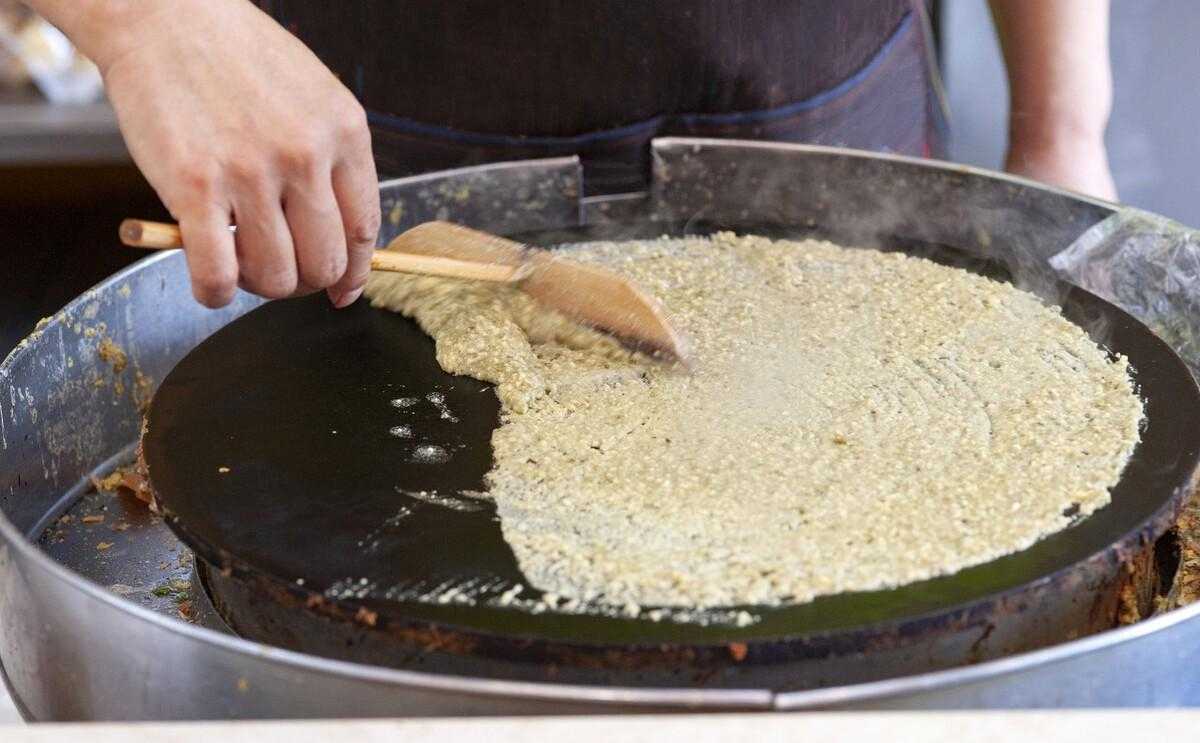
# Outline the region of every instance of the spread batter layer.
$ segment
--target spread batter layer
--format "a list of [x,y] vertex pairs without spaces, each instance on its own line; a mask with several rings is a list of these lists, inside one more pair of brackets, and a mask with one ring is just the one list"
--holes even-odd
[[411,315],[436,341],[439,362],[448,370],[495,382],[505,411],[493,438],[495,464],[487,480],[507,539],[531,585],[567,598],[626,605],[707,607],[808,601],[822,594],[889,587],[944,574],[1016,551],[1104,505],[1138,439],[1142,409],[1123,358],[1113,358],[1052,307],[1010,285],[906,255],[845,248],[819,241],[792,242],[723,233],[712,237],[587,244],[571,249],[571,259],[603,265],[630,277],[661,299],[694,351],[691,373],[634,360],[610,340],[552,317],[515,289],[375,273],[366,288],[374,304]]

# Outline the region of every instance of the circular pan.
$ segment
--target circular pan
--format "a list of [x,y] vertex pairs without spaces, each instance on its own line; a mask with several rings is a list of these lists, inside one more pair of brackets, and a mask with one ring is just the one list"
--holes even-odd
[[[656,685],[677,682],[680,667],[697,683],[728,685],[756,680],[780,689],[883,676],[924,645],[943,649],[918,662],[937,668],[1058,641],[1067,633],[1100,630],[1121,564],[1165,530],[1190,487],[1199,452],[1186,434],[1200,410],[1200,397],[1187,369],[1162,342],[1127,314],[1085,292],[1063,286],[1065,316],[1086,328],[1106,328],[1103,345],[1130,358],[1147,411],[1143,437],[1106,508],[1022,552],[949,575],[891,590],[842,594],[779,608],[746,607],[761,619],[751,627],[705,626],[412,600],[410,596],[473,582],[485,602],[523,580],[488,502],[456,496],[479,488],[491,462],[489,441],[499,408],[486,383],[444,374],[434,360],[432,342],[409,320],[359,304],[336,313],[319,296],[272,303],[227,326],[197,348],[165,379],[151,408],[143,446],[152,481],[177,533],[205,559],[235,578],[222,585],[251,586],[243,601],[217,601],[244,634],[313,652],[406,667],[438,656],[414,629],[462,639],[449,649],[450,670],[502,677],[536,678],[580,672],[576,680]],[[624,226],[521,237],[541,243],[631,235]],[[897,240],[896,246],[986,273],[996,270],[944,249]],[[855,654],[878,659],[849,677],[831,671],[816,660]],[[358,624],[363,640],[322,641],[330,617]],[[448,462],[413,459],[415,440],[449,453]],[[272,618],[250,623],[247,605],[269,595]],[[466,506],[455,510],[431,503],[424,491]],[[427,401],[439,393],[456,422]],[[320,616],[311,633],[287,627]],[[412,427],[412,440],[393,434],[398,424]],[[758,226],[751,231],[792,236],[791,231]],[[662,224],[642,228],[661,235]]]

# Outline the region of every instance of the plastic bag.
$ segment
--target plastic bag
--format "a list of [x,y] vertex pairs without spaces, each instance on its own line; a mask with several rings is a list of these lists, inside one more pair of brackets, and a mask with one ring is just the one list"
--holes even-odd
[[1089,229],[1069,247],[1051,258],[1049,263],[1064,279],[1117,305],[1138,319],[1174,348],[1196,377],[1200,380],[1200,232],[1163,217],[1131,208],[1125,208]]

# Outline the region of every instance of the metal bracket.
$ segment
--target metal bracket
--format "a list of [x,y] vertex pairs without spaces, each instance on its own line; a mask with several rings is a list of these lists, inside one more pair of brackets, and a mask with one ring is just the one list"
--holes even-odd
[[383,222],[379,237],[379,245],[385,245],[398,234],[419,223],[432,220],[449,220],[499,234],[507,234],[575,226],[582,223],[582,166],[577,156],[537,160],[497,163],[393,179],[379,184]]

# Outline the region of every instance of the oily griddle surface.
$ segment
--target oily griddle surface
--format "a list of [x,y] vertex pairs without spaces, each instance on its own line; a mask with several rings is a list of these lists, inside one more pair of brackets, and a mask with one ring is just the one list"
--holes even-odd
[[[1130,358],[1137,387],[1147,404],[1143,437],[1106,508],[1024,551],[949,575],[888,590],[841,594],[783,608],[744,607],[761,619],[749,627],[663,622],[396,599],[404,590],[487,584],[484,601],[525,580],[503,538],[492,503],[464,498],[475,510],[453,510],[405,495],[405,491],[434,491],[443,496],[484,489],[483,478],[492,463],[490,440],[500,409],[489,384],[444,373],[436,363],[433,343],[411,320],[359,303],[338,312],[320,295],[269,303],[232,323],[195,348],[164,380],[151,406],[143,447],[151,481],[175,531],[207,561],[315,594],[329,594],[402,622],[427,622],[480,633],[594,644],[710,644],[810,636],[939,615],[1045,579],[1060,578],[1080,561],[1114,559],[1140,537],[1147,522],[1164,522],[1185,497],[1199,455],[1192,427],[1200,414],[1200,397],[1188,371],[1168,347],[1127,314],[1088,293],[1063,286],[1065,316],[1101,335],[1095,340]],[[415,444],[439,445],[451,455],[445,463],[413,461]],[[423,398],[440,392],[457,422],[449,420]],[[395,438],[388,430],[403,423],[413,426],[414,439]],[[422,402],[401,411],[390,402],[406,396]],[[754,528],[731,513],[730,528]],[[523,597],[540,595],[527,586]]]

